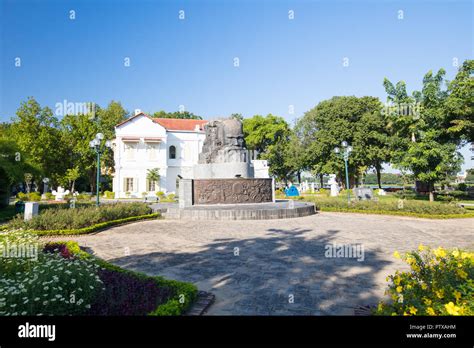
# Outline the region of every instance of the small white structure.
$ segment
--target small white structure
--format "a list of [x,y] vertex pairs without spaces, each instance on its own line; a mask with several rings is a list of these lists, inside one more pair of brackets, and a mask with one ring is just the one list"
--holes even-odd
[[39,213],[39,203],[35,202],[26,202],[25,205],[24,216],[24,220],[26,221],[31,219]]
[[386,191],[382,189],[378,189],[378,190],[377,192],[379,196],[386,196]]
[[334,174],[330,174],[329,177],[328,183],[330,186],[330,195],[334,197],[334,196],[338,196],[340,190],[336,180],[336,175]]
[[55,197],[56,202],[57,201],[61,201],[64,200],[64,196],[69,194],[71,192],[68,190],[65,191],[63,187],[59,186],[58,186],[57,190],[53,190],[52,193]]

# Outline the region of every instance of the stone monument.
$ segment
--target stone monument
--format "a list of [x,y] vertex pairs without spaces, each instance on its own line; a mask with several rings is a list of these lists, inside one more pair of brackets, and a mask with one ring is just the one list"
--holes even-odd
[[274,202],[274,184],[272,178],[256,178],[253,166],[245,144],[242,122],[234,118],[211,121],[205,125],[205,131],[206,137],[199,158],[198,164],[193,167],[193,179],[181,179],[179,185],[179,208],[202,204],[233,204]]
[[248,178],[254,178],[254,173],[249,154],[246,148],[242,124],[239,120],[233,118],[229,119],[211,121],[205,125],[205,129],[206,137],[203,146],[202,151],[199,155],[198,165],[194,166],[194,179],[223,178],[233,178],[237,177]]

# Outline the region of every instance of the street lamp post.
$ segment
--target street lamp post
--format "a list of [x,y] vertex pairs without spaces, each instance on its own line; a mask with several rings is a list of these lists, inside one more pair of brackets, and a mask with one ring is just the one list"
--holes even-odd
[[[94,149],[97,155],[97,174],[96,181],[97,179],[96,186],[96,205],[99,206],[100,204],[100,193],[99,195],[100,189],[100,156],[102,152],[101,147],[104,136],[102,133],[97,133],[96,136],[89,144],[92,149]],[[105,141],[105,148],[110,148],[112,143],[109,140]]]
[[348,170],[348,162],[349,156],[350,154],[353,150],[352,146],[349,145],[347,141],[342,141],[341,144],[343,149],[342,150],[338,147],[335,147],[334,151],[336,154],[344,159],[345,169],[346,188],[347,190],[348,203],[350,203],[351,198],[350,197],[349,177]]

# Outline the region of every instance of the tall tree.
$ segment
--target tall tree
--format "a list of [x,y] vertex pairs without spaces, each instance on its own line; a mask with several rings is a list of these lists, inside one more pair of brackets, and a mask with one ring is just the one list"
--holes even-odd
[[[12,138],[18,146],[21,154],[29,158],[32,165],[39,169],[39,176],[51,178],[53,183],[57,183],[59,179],[65,172],[67,168],[65,164],[65,150],[68,145],[61,142],[61,135],[58,126],[58,120],[53,115],[52,111],[47,107],[42,108],[34,98],[30,97],[26,102],[22,102],[16,113],[16,117],[12,121],[9,132]],[[36,177],[36,182],[41,178]]]
[[[458,171],[462,162],[462,156],[456,151],[460,141],[448,133],[447,125],[449,121],[449,116],[446,112],[446,105],[449,92],[443,88],[445,71],[441,68],[435,75],[430,71],[424,76],[422,90],[413,92],[412,97],[406,97],[398,99],[394,98],[393,85],[386,78],[384,83],[389,99],[400,105],[401,101],[408,102],[408,112],[392,114],[392,148],[394,166],[400,169],[411,172],[416,181],[423,182],[428,185],[430,194],[430,201],[434,201],[434,184],[444,180],[449,176]],[[406,85],[400,82],[396,85],[403,86],[401,93],[406,96]]]
[[353,145],[354,150],[349,158],[349,170],[350,182],[356,183],[361,174],[361,169],[373,166],[380,169],[382,163],[388,160],[384,134],[386,125],[385,119],[381,115],[381,103],[377,98],[369,97],[341,96],[320,102],[316,107],[307,112],[295,125],[305,151],[304,158],[305,166],[313,172],[321,174],[328,174],[335,173],[342,184],[344,183],[344,162],[334,152],[334,148],[340,146],[343,139]]
[[445,111],[447,115],[446,119],[447,123],[445,129],[447,129],[447,133],[456,140],[460,139],[467,142],[474,142],[474,60],[466,60],[460,68],[454,80],[449,83],[448,88],[448,95],[445,105]]

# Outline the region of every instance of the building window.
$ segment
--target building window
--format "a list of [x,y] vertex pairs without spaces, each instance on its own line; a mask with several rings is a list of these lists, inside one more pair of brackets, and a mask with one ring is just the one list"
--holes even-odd
[[125,192],[134,192],[134,178],[124,178],[124,186]]
[[176,159],[176,147],[172,145],[172,146],[169,147],[169,159]]
[[136,144],[134,143],[124,143],[125,152],[124,150],[125,158],[127,160],[134,160],[135,158],[136,148]]
[[159,144],[154,143],[150,143],[146,145],[148,146],[147,147],[148,159],[152,161],[154,161],[158,160],[158,154]]
[[157,183],[156,181],[152,181],[148,180],[148,186],[147,184],[148,192],[156,192],[157,190]]

